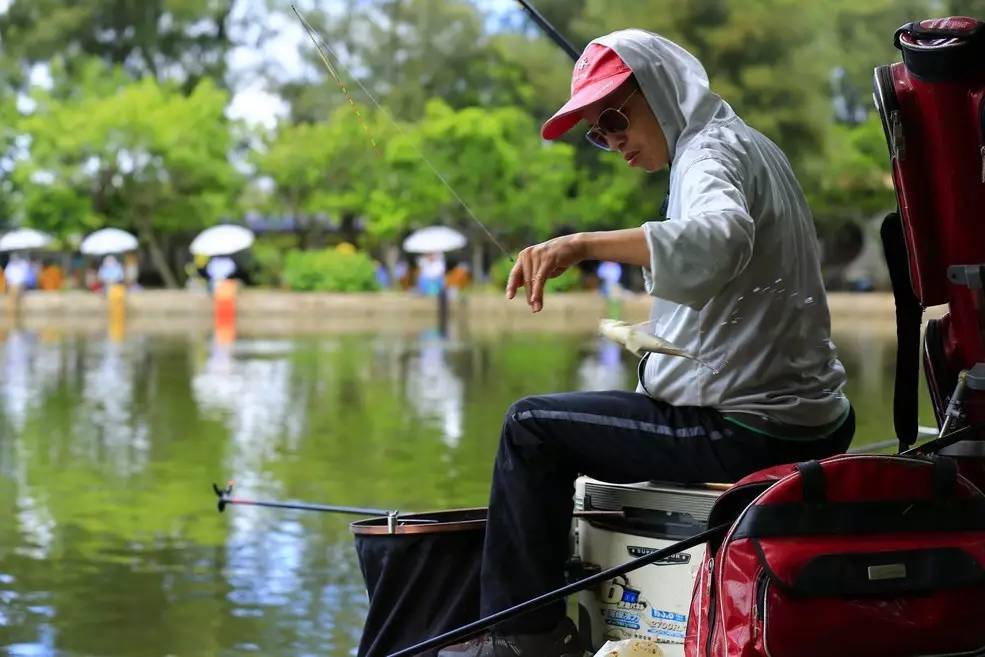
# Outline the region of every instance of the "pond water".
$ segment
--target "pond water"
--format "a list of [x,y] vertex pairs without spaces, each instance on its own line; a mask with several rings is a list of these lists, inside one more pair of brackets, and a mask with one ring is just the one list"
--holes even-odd
[[[348,526],[352,517],[247,507],[217,513],[211,483],[234,479],[241,496],[413,510],[484,505],[502,414],[513,400],[528,394],[575,389],[632,387],[635,373],[635,357],[590,335],[522,334],[443,340],[433,333],[320,335],[291,338],[244,338],[222,345],[206,334],[132,335],[113,341],[98,333],[23,330],[4,333],[0,342],[0,653],[20,657],[119,657],[264,655],[269,657],[340,656],[354,654],[367,604]],[[851,378],[847,392],[858,414],[857,445],[891,437],[891,378],[896,345],[891,335],[849,333],[834,336]],[[924,401],[923,424],[931,421]]]

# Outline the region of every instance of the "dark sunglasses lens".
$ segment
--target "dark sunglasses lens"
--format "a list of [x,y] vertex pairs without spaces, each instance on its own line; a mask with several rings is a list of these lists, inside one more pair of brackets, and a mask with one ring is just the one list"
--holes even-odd
[[608,133],[622,132],[628,129],[629,125],[628,119],[621,111],[610,108],[603,111],[600,115],[597,122],[598,127]]
[[606,151],[610,150],[608,143],[604,135],[600,132],[594,129],[590,129],[586,134],[586,138],[590,143],[596,147]]

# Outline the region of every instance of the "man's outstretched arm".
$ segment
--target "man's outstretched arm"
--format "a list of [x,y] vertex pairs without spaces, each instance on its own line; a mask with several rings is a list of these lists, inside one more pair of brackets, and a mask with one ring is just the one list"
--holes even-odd
[[513,298],[520,287],[526,288],[527,302],[533,312],[539,312],[543,306],[544,285],[548,279],[558,276],[570,267],[584,260],[594,260],[611,261],[644,267],[649,266],[651,258],[643,227],[619,230],[587,232],[562,236],[527,248],[520,252],[508,279],[506,293],[508,300]]

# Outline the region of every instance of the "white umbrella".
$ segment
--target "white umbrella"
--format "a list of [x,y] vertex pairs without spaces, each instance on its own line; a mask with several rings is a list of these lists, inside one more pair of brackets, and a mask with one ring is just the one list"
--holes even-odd
[[417,230],[404,240],[403,245],[404,250],[410,253],[438,253],[456,250],[463,247],[467,242],[466,237],[454,229],[443,226],[434,226]]
[[138,239],[133,235],[118,228],[105,228],[89,234],[82,242],[80,248],[81,253],[87,255],[100,256],[136,250],[138,246]]
[[229,255],[248,248],[255,240],[254,234],[249,229],[237,225],[225,224],[212,227],[199,234],[190,245],[190,251],[195,255],[210,256]]
[[52,242],[52,238],[48,235],[39,231],[27,228],[12,231],[0,237],[0,252],[17,251],[43,248]]

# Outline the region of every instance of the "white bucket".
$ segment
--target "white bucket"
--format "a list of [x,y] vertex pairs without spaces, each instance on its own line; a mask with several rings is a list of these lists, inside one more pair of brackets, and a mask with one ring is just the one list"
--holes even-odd
[[[612,484],[581,477],[576,483],[576,509],[617,510],[627,507],[643,511],[644,518],[637,521],[578,519],[575,523],[575,553],[586,568],[606,570],[666,547],[703,530],[712,505],[725,487],[696,486],[692,487],[652,483],[630,484]],[[683,644],[694,583],[706,549],[701,545],[646,566],[579,594],[580,633],[591,642],[594,651],[606,642],[633,639],[656,641],[666,657],[683,657]]]

